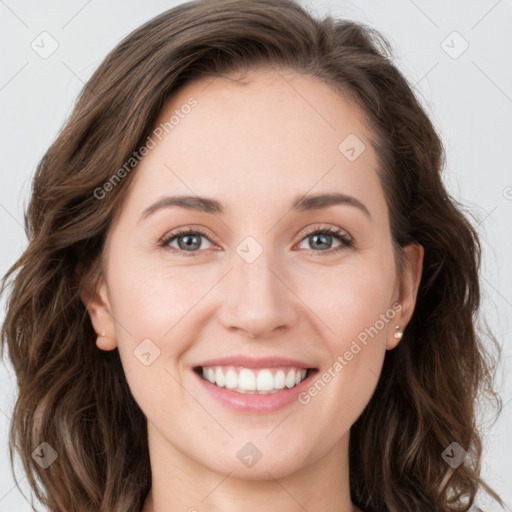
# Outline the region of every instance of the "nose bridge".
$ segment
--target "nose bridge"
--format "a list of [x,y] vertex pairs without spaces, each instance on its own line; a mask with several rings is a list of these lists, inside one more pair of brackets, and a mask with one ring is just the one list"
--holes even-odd
[[241,287],[244,292],[240,298],[244,300],[248,300],[252,302],[259,302],[276,301],[276,296],[281,292],[278,288],[276,276],[270,269],[276,267],[271,248],[261,249],[261,253],[255,257],[254,253],[257,249],[252,246],[250,242],[243,242],[237,249],[237,256],[234,262],[234,269],[237,283],[240,283]]
[[[294,313],[293,295],[284,283],[285,277],[281,275],[280,266],[273,257],[274,252],[270,247],[265,247],[253,237],[246,237],[237,247],[233,257],[233,267],[226,282],[227,289],[223,320],[227,328],[238,328],[246,332],[253,337],[264,336],[278,327],[290,325],[294,318]],[[266,237],[267,243],[272,237]]]

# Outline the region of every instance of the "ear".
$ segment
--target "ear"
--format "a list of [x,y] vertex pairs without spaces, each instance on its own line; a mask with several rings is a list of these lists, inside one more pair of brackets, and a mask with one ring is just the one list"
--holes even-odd
[[[80,297],[86,308],[90,317],[94,329],[97,334],[96,345],[102,350],[114,350],[117,346],[117,340],[115,334],[115,326],[108,296],[106,283],[104,279],[103,275],[100,271],[93,280],[85,279],[87,280],[81,288]],[[81,278],[82,270],[80,267],[77,271],[77,275]],[[100,335],[105,331],[105,336]]]
[[[396,288],[396,302],[400,303],[402,308],[396,318],[395,324],[401,326],[401,331],[403,331],[409,322],[413,314],[416,302],[418,289],[421,279],[423,264],[424,250],[423,246],[416,244],[411,244],[403,248],[404,252],[404,268],[401,276],[397,276]],[[391,337],[387,340],[386,348],[390,350],[396,347],[400,340],[394,337],[395,330],[393,327]]]

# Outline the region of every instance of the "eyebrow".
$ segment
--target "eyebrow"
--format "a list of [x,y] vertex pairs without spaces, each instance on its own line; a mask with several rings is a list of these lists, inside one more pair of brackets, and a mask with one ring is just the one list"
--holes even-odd
[[[159,199],[144,210],[138,222],[140,222],[158,210],[174,206],[184,208],[189,210],[213,214],[221,214],[226,211],[222,203],[214,199],[205,197],[180,195],[178,196],[166,196]],[[340,193],[331,193],[329,194],[320,194],[310,195],[306,194],[297,196],[292,202],[291,209],[298,212],[303,212],[322,209],[337,205],[348,205],[357,208],[363,212],[367,217],[371,219],[371,215],[367,207],[357,199],[351,196]]]

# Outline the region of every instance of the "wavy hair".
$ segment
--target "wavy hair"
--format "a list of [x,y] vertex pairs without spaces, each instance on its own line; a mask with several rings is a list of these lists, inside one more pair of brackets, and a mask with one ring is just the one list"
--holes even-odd
[[[2,356],[7,345],[19,389],[10,427],[10,462],[18,452],[34,495],[50,512],[140,512],[151,485],[146,419],[129,390],[117,349],[106,353],[95,346],[96,336],[81,297],[82,290],[93,290],[101,265],[106,233],[119,214],[136,166],[100,201],[95,193],[146,141],[165,102],[188,81],[262,67],[284,69],[319,78],[358,106],[369,128],[379,160],[379,176],[386,197],[398,271],[403,269],[403,246],[414,242],[425,247],[424,265],[414,314],[397,348],[386,353],[382,373],[373,397],[350,431],[350,485],[353,502],[368,512],[467,511],[481,487],[501,503],[499,496],[480,478],[482,439],[476,418],[481,395],[502,406],[494,387],[496,361],[484,339],[499,347],[491,332],[479,329],[481,243],[464,210],[443,187],[444,148],[433,124],[415,96],[412,87],[394,64],[390,43],[370,26],[328,15],[320,19],[293,0],[201,0],[184,3],[158,15],[125,37],[107,56],[87,82],[65,124],[37,166],[24,223],[29,246],[3,277],[1,292],[10,291],[1,332]],[[454,441],[469,453],[462,465],[453,470],[440,455]],[[44,441],[58,452],[57,461],[43,469],[30,454]]]

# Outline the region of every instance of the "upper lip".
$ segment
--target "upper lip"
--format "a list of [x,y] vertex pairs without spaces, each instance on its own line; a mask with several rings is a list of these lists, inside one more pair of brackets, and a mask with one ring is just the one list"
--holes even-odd
[[288,366],[298,368],[313,368],[311,365],[294,359],[277,357],[252,358],[240,355],[231,356],[207,360],[200,363],[194,366],[208,367],[215,366],[239,366],[249,368],[268,368],[284,366]]

